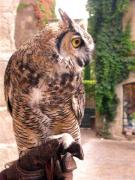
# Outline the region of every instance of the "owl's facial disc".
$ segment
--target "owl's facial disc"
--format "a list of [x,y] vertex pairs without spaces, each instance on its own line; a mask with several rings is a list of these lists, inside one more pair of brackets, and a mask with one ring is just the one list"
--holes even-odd
[[59,8],[59,12],[62,20],[62,24],[61,28],[63,29],[63,31],[61,30],[61,34],[58,35],[56,42],[56,46],[58,50],[59,53],[64,57],[70,57],[72,60],[76,65],[78,67],[82,69],[85,66],[89,64],[92,58],[92,54],[94,47],[94,43],[92,38],[90,34],[89,35],[85,29],[84,29],[78,24],[71,20],[67,14],[60,9]]
[[82,35],[74,30],[74,31],[67,30],[67,31],[62,32],[57,38],[56,42],[56,46],[60,55],[64,57],[70,57],[76,65],[82,68],[90,63],[91,57],[92,55],[93,45],[94,47],[92,39],[91,41],[90,39],[88,43],[88,39],[84,38],[83,37]]
[[73,51],[75,56],[76,62],[79,66],[79,67],[83,67],[88,65],[90,63],[92,54],[94,48],[94,44],[92,39],[90,35],[90,38],[88,35],[86,39],[83,35],[83,34],[81,35],[80,33],[76,33],[76,34],[72,36],[71,41]]

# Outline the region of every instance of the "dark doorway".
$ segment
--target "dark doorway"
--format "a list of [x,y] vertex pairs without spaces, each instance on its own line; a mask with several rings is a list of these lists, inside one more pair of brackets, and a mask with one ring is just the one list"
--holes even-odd
[[135,134],[135,83],[131,83],[123,85],[123,132],[125,133],[129,131],[133,134]]
[[86,128],[90,128],[94,129],[95,125],[95,109],[93,108],[85,108],[84,116],[81,124],[81,127]]

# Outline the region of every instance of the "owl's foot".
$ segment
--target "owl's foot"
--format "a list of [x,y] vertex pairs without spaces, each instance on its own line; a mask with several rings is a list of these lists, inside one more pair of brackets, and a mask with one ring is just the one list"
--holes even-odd
[[75,141],[71,135],[67,133],[61,133],[63,134],[49,136],[48,139],[49,140],[53,139],[57,139],[60,142],[61,146],[59,149],[60,149],[60,154],[66,154],[68,152],[72,154],[72,156],[74,156],[82,160],[84,159],[84,155],[82,147],[80,143]]

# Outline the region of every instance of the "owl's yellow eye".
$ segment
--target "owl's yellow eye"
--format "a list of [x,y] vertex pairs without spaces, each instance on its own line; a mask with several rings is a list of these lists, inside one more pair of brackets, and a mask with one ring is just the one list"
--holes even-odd
[[74,48],[77,48],[81,45],[82,41],[81,37],[73,37],[71,41]]

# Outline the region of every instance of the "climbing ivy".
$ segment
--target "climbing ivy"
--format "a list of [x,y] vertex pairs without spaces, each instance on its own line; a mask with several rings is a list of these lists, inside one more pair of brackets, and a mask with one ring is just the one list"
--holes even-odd
[[34,7],[36,16],[38,18],[39,22],[39,23],[42,29],[42,25],[44,28],[44,24],[45,26],[48,22],[48,20],[52,18],[52,19],[55,18],[56,18],[55,11],[55,0],[36,0],[35,3]]
[[90,80],[90,65],[87,65],[84,70],[84,79],[86,80]]
[[130,70],[129,66],[130,67],[135,61],[130,55],[133,49],[133,44],[130,39],[130,27],[128,24],[124,31],[122,25],[123,14],[124,14],[128,7],[130,0],[88,0],[87,7],[90,15],[88,31],[92,34],[96,45],[95,65],[96,77],[96,104],[97,110],[100,114],[102,118],[107,122],[113,121],[116,113],[116,109],[118,102],[117,97],[115,93],[115,89],[116,85],[122,81],[127,78]]
[[85,88],[86,98],[95,97],[95,87],[96,81],[94,80],[84,80],[83,83]]

